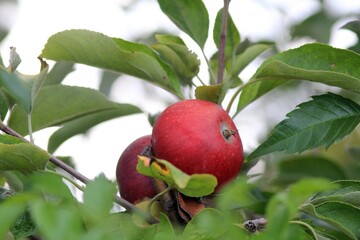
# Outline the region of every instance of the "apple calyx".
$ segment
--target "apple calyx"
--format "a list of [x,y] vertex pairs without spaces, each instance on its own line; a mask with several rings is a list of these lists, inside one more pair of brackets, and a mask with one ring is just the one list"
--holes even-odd
[[235,134],[236,134],[238,130],[226,129],[225,128],[222,132],[222,134],[227,141],[231,136],[235,136]]
[[228,141],[229,140],[231,136],[232,136],[236,137],[235,136],[238,131],[236,128],[235,130],[230,128],[227,124],[223,122],[221,125],[221,127],[220,132],[221,130],[222,135],[225,139],[226,140]]

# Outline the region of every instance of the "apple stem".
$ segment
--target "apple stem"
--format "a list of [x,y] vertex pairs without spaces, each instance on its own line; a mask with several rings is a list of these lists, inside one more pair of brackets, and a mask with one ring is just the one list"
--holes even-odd
[[147,207],[147,211],[151,216],[151,207],[155,201],[159,200],[162,196],[171,191],[173,188],[172,186],[168,186],[168,187],[164,189],[164,190],[153,197],[150,201]]
[[160,200],[161,204],[170,220],[173,224],[179,225],[183,224],[180,221],[179,215],[177,207],[177,201],[171,191],[166,191],[167,187],[168,188],[167,184],[163,181],[155,178],[152,178],[152,183],[154,190],[158,193],[165,192],[161,195],[160,196]]
[[[226,109],[226,112],[229,113],[231,109],[232,105],[238,96],[241,92],[243,90],[250,85],[261,81],[264,79],[262,78],[255,79],[257,78],[253,79],[251,79],[245,83],[240,86],[233,95],[230,100]],[[233,119],[239,112],[239,110],[236,110],[238,111],[234,114]]]

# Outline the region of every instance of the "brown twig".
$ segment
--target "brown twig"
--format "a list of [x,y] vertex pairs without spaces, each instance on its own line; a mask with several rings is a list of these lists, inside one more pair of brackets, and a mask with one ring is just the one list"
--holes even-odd
[[[70,166],[63,162],[59,159],[51,155],[49,161],[56,165],[58,167],[62,169],[74,177],[78,180],[85,184],[87,184],[92,181],[91,180],[82,174],[80,173]],[[122,198],[116,195],[114,198],[114,202],[125,208],[126,210],[139,215],[141,217],[145,219],[150,223],[157,223],[157,220],[148,215],[147,213],[139,209],[135,206],[129,202]],[[0,120],[0,130],[7,134],[23,140],[24,141],[32,144],[36,147],[42,150],[44,150],[29,141],[17,132],[6,125]]]
[[[177,205],[176,200],[173,194],[173,191],[169,191],[164,194],[160,197],[160,201],[171,222],[175,224],[180,225],[182,224],[179,217],[177,210]],[[166,183],[158,179],[154,178],[152,178],[152,183],[154,190],[158,193],[160,193],[164,191],[167,187]]]
[[222,23],[220,37],[219,50],[219,54],[218,71],[217,84],[221,84],[223,82],[223,78],[225,66],[225,49],[226,45],[227,29],[229,12],[228,12],[230,1],[231,0],[224,0],[224,6],[222,14]]
[[[61,161],[61,160],[53,156],[51,156],[49,160],[51,162],[54,164],[58,167],[64,170],[70,174],[83,183],[86,184],[91,181],[87,177],[76,171],[75,169]],[[21,139],[26,142],[31,143],[30,141],[29,141],[21,135],[6,125],[2,123],[0,125],[0,129],[7,134],[18,138]],[[35,145],[35,146],[39,148],[39,147]]]
[[[172,223],[179,225],[181,224],[180,217],[177,211],[177,201],[175,196],[174,195],[174,189],[170,188],[169,187],[165,182],[159,179],[155,178],[151,178],[151,182],[153,188],[157,194],[158,195],[154,196],[149,204],[148,209],[149,214],[153,200],[160,200],[160,202],[167,215]],[[145,146],[141,153],[141,155],[147,157],[147,158],[152,159],[154,155],[153,150],[151,145],[146,145],[148,146]]]

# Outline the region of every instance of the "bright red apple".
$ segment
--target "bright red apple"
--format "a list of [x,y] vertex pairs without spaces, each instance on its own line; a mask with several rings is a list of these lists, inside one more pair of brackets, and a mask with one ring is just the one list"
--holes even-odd
[[170,162],[183,171],[188,174],[201,173],[208,173],[214,175],[218,181],[217,191],[223,185],[236,177],[240,170],[243,162],[243,149],[240,137],[236,127],[233,121],[226,111],[220,106],[212,102],[201,100],[182,100],[168,107],[160,114],[153,127],[152,138],[152,145],[155,158],[165,159]]
[[141,174],[137,172],[136,167],[138,160],[138,155],[140,155],[145,147],[151,145],[151,135],[147,135],[137,139],[130,144],[123,152],[119,159],[116,170],[116,176],[119,189],[121,197],[128,201],[132,203],[137,203],[141,201],[147,197],[150,198],[154,197],[156,193],[152,185],[151,178]]

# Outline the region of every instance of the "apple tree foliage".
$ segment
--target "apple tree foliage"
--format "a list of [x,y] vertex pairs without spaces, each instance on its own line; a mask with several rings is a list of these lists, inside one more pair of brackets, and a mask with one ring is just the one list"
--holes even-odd
[[[359,42],[348,49],[336,48],[328,44],[330,28],[335,21],[324,8],[293,28],[293,36],[307,35],[318,41],[284,51],[278,51],[275,43],[250,41],[242,38],[228,11],[229,1],[224,1],[224,8],[220,9],[215,19],[210,19],[205,4],[200,0],[157,0],[162,12],[203,51],[207,41],[213,41],[218,49],[205,63],[200,63],[198,56],[189,49],[180,37],[169,33],[155,34],[154,42],[146,44],[109,36],[97,32],[76,29],[63,31],[50,36],[40,55],[41,71],[36,76],[26,76],[15,70],[21,60],[15,49],[11,49],[10,65],[0,65],[0,185],[0,239],[7,239],[74,239],[278,239],[355,240],[360,238],[360,180],[359,153],[360,135],[357,127],[360,121],[360,67]],[[58,147],[70,138],[108,120],[132,114],[144,114],[143,110],[131,103],[111,101],[101,90],[66,85],[62,82],[73,69],[73,63],[88,65],[119,74],[126,74],[146,81],[173,94],[180,100],[190,96],[218,103],[234,116],[272,90],[279,89],[297,94],[296,82],[309,81],[335,87],[333,92],[323,92],[300,104],[278,123],[256,149],[248,153],[240,176],[212,199],[210,206],[200,210],[183,224],[173,222],[159,204],[140,203],[135,206],[118,197],[116,184],[102,175],[90,180],[77,173],[68,159],[54,156]],[[212,175],[186,175],[165,160],[157,160],[148,168],[145,157],[139,159],[137,171],[165,182],[186,196],[201,197],[211,194],[217,183]],[[33,144],[32,133],[53,126],[59,127],[49,138],[47,150],[41,149]],[[240,79],[239,74],[256,59],[264,59],[250,79]],[[206,66],[209,71],[209,80],[200,80],[201,86],[194,83],[200,68]],[[266,166],[261,174],[254,176],[247,173],[260,160]],[[360,22],[356,20],[342,26],[360,35]],[[73,186],[83,192],[81,200],[73,194]],[[314,31],[312,27],[319,23],[329,27]],[[214,20],[214,28],[209,30],[210,20]],[[56,61],[51,69],[46,61]],[[209,39],[208,31],[213,31],[213,39]],[[120,211],[114,205],[121,205],[125,210]],[[22,137],[30,135],[30,142]]]

